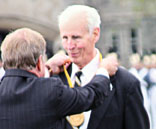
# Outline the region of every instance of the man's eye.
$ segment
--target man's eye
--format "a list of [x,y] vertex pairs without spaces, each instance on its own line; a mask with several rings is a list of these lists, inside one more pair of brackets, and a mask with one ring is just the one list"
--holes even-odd
[[79,36],[72,36],[73,39],[79,39],[81,37]]
[[67,39],[67,36],[63,36],[62,39]]

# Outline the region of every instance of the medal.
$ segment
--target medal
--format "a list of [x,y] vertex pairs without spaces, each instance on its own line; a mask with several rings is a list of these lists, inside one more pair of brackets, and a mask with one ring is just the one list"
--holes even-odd
[[78,127],[82,125],[84,121],[84,114],[82,113],[78,114],[77,114],[69,116],[69,120],[72,126],[74,126]]

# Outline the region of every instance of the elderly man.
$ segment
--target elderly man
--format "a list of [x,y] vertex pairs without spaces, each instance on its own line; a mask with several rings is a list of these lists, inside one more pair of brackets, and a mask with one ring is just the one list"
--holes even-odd
[[[73,122],[73,118],[71,120],[69,115],[68,119],[73,128],[86,129],[149,129],[149,122],[148,117],[143,104],[143,99],[142,94],[140,88],[140,84],[136,77],[135,77],[126,70],[120,67],[114,76],[110,75],[111,82],[109,96],[105,99],[103,104],[97,108],[84,113],[84,121],[78,122]],[[99,39],[100,35],[100,17],[96,9],[88,6],[82,5],[73,5],[68,7],[60,14],[59,19],[59,23],[60,35],[62,40],[62,44],[71,59],[72,63],[69,67],[68,70],[72,82],[74,83],[77,77],[76,72],[81,70],[81,76],[79,77],[81,81],[81,87],[85,87],[85,83],[86,84],[91,81],[95,74],[101,61],[101,55],[99,50],[95,46]],[[64,74],[60,74],[60,78],[61,77],[65,84],[67,84],[67,80]],[[66,126],[71,129],[70,125],[66,122]],[[78,118],[74,120],[79,120]]]

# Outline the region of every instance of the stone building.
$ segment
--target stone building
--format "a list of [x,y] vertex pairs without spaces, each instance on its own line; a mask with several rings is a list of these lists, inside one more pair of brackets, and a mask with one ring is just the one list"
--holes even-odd
[[13,0],[0,0],[0,9],[1,7],[0,15],[0,43],[7,33],[15,29],[22,27],[28,27],[38,31],[43,34],[47,42],[47,54],[49,58],[52,55],[60,49],[61,49],[61,45],[59,37],[59,33],[57,23],[57,17],[62,10],[69,5],[76,4],[83,4],[92,6],[96,8],[99,12],[101,16],[102,21],[101,30],[101,37],[99,43],[97,43],[97,47],[99,48],[103,55],[107,54],[109,52],[117,52],[120,58],[122,66],[128,67],[128,59],[130,54],[138,52],[141,55],[147,54],[156,53],[156,17],[155,10],[156,4],[154,1],[150,0],[146,4],[149,8],[144,11],[144,3],[139,3],[138,4],[139,0],[76,0],[78,1],[72,0]]

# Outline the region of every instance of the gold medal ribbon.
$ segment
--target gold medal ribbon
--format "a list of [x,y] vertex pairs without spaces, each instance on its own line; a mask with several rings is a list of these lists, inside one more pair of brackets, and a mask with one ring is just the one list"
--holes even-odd
[[[84,114],[82,113],[78,114],[77,114],[69,116],[69,121],[72,126],[74,126],[79,127],[81,124],[82,126],[82,124],[84,121]],[[67,79],[69,87],[71,88],[75,87],[72,85],[71,79],[69,75],[65,66],[65,64],[63,67],[65,75]]]
[[72,85],[72,82],[70,77],[64,64],[63,66],[64,72],[68,82],[69,87],[71,88],[75,87]]

